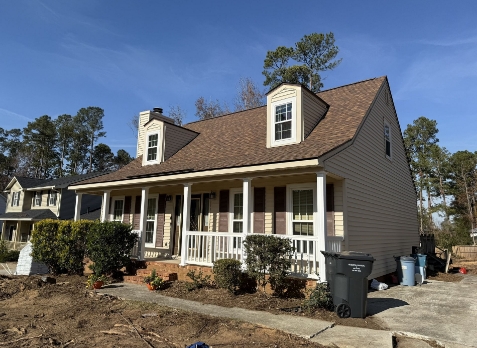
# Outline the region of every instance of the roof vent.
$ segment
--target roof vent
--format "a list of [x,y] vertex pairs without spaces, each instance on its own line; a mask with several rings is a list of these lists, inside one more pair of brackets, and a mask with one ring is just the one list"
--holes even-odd
[[163,109],[158,107],[154,107],[153,110],[153,112],[156,112],[162,114],[163,110]]

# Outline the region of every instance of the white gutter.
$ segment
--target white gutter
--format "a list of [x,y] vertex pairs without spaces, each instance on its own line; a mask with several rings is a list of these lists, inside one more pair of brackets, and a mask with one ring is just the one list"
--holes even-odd
[[243,174],[259,173],[273,170],[296,169],[310,167],[315,167],[319,165],[318,159],[312,159],[308,160],[305,160],[259,165],[221,169],[196,172],[167,175],[160,175],[142,178],[119,180],[121,181],[113,181],[69,186],[69,189],[80,190],[84,189],[117,187],[141,184],[153,184],[170,181],[183,180],[190,180],[222,175]]

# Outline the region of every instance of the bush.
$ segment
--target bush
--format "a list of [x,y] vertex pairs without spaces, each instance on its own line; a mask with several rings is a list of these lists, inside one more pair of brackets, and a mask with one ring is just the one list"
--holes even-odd
[[130,252],[137,241],[138,237],[135,233],[132,233],[132,226],[130,225],[112,221],[101,222],[97,222],[92,225],[87,237],[87,254],[93,263],[90,267],[94,273],[99,275],[103,274],[110,275],[116,272],[129,263],[130,259]]
[[237,260],[233,259],[221,259],[214,262],[213,272],[215,282],[219,288],[223,288],[228,290],[234,293],[241,283],[241,278],[242,274],[241,267],[241,262]]
[[211,281],[211,277],[210,275],[206,275],[204,276],[202,271],[201,269],[197,275],[194,269],[185,274],[192,280],[192,283],[186,283],[186,287],[188,291],[191,291],[206,287],[210,287],[212,285]]
[[6,241],[2,240],[0,240],[0,263],[7,262],[14,262],[18,261],[19,253],[21,253],[17,250],[8,250]]
[[321,308],[332,311],[334,308],[332,296],[329,287],[328,283],[318,283],[315,289],[312,291],[307,299],[303,301],[302,306],[305,311],[312,312],[317,308]]
[[[276,293],[281,293],[285,284],[286,278],[291,265],[291,255],[293,248],[289,239],[281,238],[270,235],[248,235],[244,242],[244,246],[246,254],[246,259],[247,273],[253,278],[262,286],[264,291],[268,282],[272,288]],[[270,275],[266,280],[266,273]]]
[[68,273],[69,274],[78,274],[82,275],[84,267],[83,261],[85,254],[85,246],[86,236],[93,223],[90,221],[64,221],[47,219],[41,221],[36,224],[31,236],[32,250],[32,257],[36,260],[45,263],[52,274]]

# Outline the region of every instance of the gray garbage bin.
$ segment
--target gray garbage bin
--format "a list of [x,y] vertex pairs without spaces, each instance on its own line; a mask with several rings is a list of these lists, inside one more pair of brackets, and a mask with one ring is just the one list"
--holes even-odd
[[369,254],[351,251],[346,251],[341,253],[332,253],[322,252],[325,256],[326,267],[330,265],[335,269],[331,269],[329,278],[330,288],[337,315],[342,318],[352,317],[355,318],[366,318],[368,283],[368,277],[372,270],[373,263],[375,259]]

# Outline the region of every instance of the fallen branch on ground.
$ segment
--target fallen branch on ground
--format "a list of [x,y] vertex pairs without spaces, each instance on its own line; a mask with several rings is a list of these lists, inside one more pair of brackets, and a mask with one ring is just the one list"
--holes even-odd
[[11,341],[6,342],[2,342],[1,341],[0,346],[4,346],[9,345],[13,343],[18,342],[24,340],[33,339],[42,337],[42,334],[41,334],[37,336],[25,337],[21,338]]

